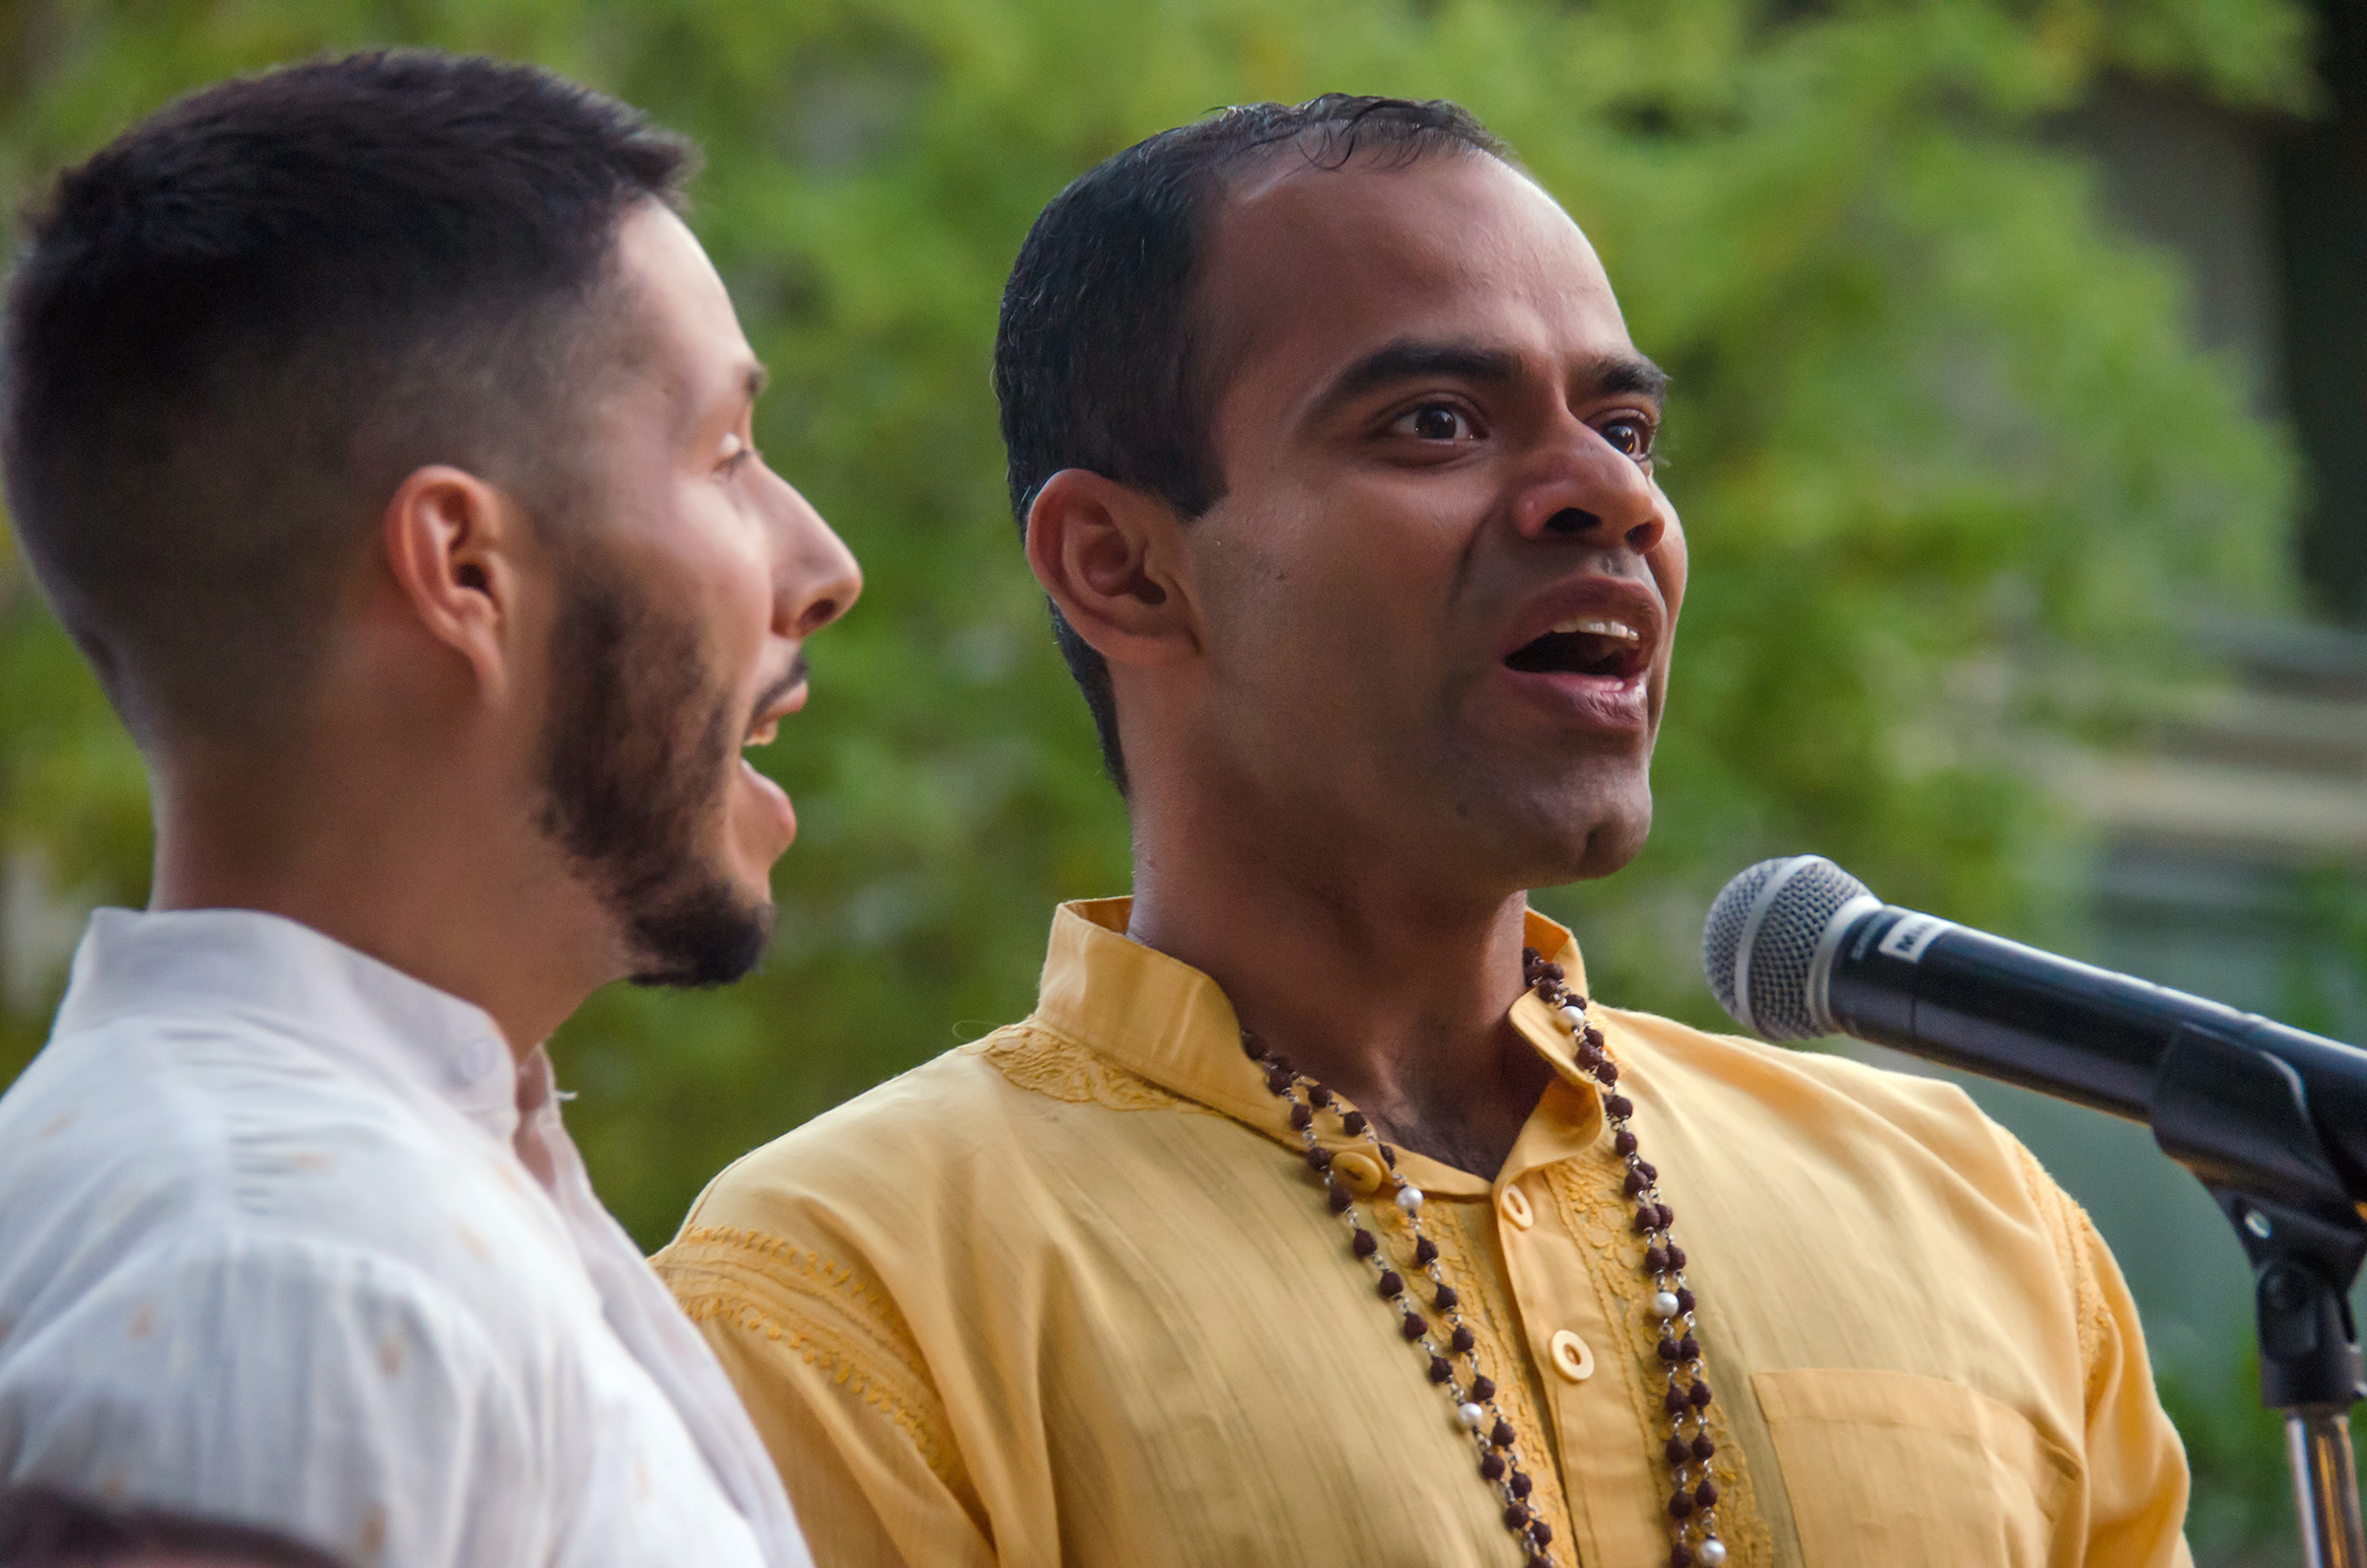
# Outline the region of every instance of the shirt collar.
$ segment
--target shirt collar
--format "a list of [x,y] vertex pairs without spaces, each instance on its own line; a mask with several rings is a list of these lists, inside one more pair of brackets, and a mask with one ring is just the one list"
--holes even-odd
[[302,1040],[348,1065],[398,1088],[429,1090],[506,1142],[517,1128],[521,1071],[498,1028],[486,1012],[300,923],[258,910],[224,909],[149,912],[105,907],[94,913],[73,961],[70,983],[53,1028],[59,1036],[131,1016],[227,1014]]
[[[1288,1124],[1286,1105],[1265,1087],[1262,1075],[1242,1050],[1240,1023],[1228,998],[1212,977],[1126,936],[1131,898],[1118,897],[1064,903],[1055,915],[1034,1023],[1097,1051],[1153,1083],[1251,1126],[1296,1150],[1302,1139]],[[1603,1125],[1600,1091],[1572,1060],[1569,1036],[1532,991],[1515,1002],[1509,1015],[1514,1027],[1552,1065],[1559,1080],[1533,1114],[1499,1179],[1577,1151],[1593,1141]],[[1582,959],[1570,931],[1532,909],[1526,914],[1526,944],[1560,963],[1572,992],[1586,993]],[[1491,1189],[1486,1178],[1399,1150],[1402,1173],[1429,1192],[1474,1194]],[[1327,1117],[1318,1123],[1326,1146],[1341,1149],[1357,1146]]]

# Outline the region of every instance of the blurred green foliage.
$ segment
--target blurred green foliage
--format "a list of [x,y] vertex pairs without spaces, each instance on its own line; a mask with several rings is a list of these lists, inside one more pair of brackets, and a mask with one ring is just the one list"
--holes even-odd
[[[1965,690],[1965,671],[2037,671],[2003,720],[2049,723],[2061,670],[2101,684],[2179,664],[2187,609],[2277,602],[2295,479],[2287,439],[2247,410],[2247,374],[2193,348],[2180,274],[2103,224],[2088,173],[2032,134],[2111,72],[2168,81],[2229,106],[2306,107],[2307,21],[2292,0],[0,0],[0,186],[21,193],[187,87],[325,48],[411,41],[536,59],[621,95],[702,141],[710,161],[694,216],[776,381],[758,415],[767,456],[842,530],[870,573],[863,606],[815,646],[816,699],[771,753],[805,825],[777,880],[782,918],[765,972],[713,995],[601,994],[560,1036],[560,1072],[583,1096],[570,1114],[604,1193],[644,1243],[665,1238],[703,1179],[745,1148],[1028,1007],[1052,903],[1124,888],[1125,823],[1050,641],[1006,510],[987,363],[1001,279],[1033,215],[1070,177],[1140,136],[1229,102],[1341,90],[1459,98],[1505,135],[1596,240],[1641,347],[1675,373],[1665,482],[1688,523],[1694,574],[1658,769],[1659,830],[1639,863],[1607,883],[1540,894],[1584,937],[1602,994],[1706,1021],[1694,957],[1701,908],[1727,873],[1769,851],[1816,846],[1902,899],[2015,931],[2041,925],[2059,827],[1983,741],[1998,705]],[[0,1082],[36,1048],[63,974],[24,962],[39,945],[37,884],[70,904],[145,897],[144,782],[136,759],[0,535],[0,847],[16,871],[0,946],[19,955],[0,1030]],[[2258,1489],[2239,1441],[2224,1486]]]

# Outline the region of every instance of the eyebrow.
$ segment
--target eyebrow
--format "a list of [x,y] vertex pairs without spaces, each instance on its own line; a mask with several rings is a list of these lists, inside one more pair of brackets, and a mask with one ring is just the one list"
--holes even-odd
[[1592,367],[1591,392],[1595,396],[1629,394],[1647,397],[1657,404],[1664,403],[1670,381],[1669,374],[1648,358],[1635,353],[1617,353],[1598,357]]
[[1411,381],[1446,378],[1487,385],[1505,385],[1520,376],[1520,357],[1508,350],[1488,348],[1474,343],[1398,339],[1361,358],[1340,372],[1315,401],[1310,413],[1319,418],[1377,390]]
[[[1399,339],[1373,352],[1342,370],[1313,403],[1309,417],[1319,419],[1375,391],[1407,382],[1437,378],[1499,386],[1511,383],[1522,374],[1522,358],[1513,351],[1470,342]],[[1594,396],[1629,393],[1645,396],[1658,403],[1664,399],[1669,378],[1660,367],[1637,353],[1614,353],[1596,357],[1587,371],[1588,394]]]

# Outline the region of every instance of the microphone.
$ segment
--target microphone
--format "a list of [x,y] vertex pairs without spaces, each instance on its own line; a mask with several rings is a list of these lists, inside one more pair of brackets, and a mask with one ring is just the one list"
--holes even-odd
[[2292,1211],[2356,1224],[2367,1192],[2367,1052],[2226,1006],[1882,902],[1862,883],[1824,857],[1804,855],[1762,862],[1733,878],[1712,906],[1703,931],[1704,973],[1722,1008],[1746,1029],[1779,1043],[1840,1033],[2152,1125],[2159,1145],[2217,1191],[2244,1192]]

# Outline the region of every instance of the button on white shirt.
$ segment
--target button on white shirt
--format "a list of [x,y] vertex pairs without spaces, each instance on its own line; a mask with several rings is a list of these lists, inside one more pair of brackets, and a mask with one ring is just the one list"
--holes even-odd
[[0,1478],[273,1529],[361,1564],[404,1568],[607,1568],[655,1563],[806,1568],[810,1560],[767,1456],[712,1355],[595,1195],[561,1118],[540,1049],[517,1066],[486,1014],[296,923],[251,911],[101,912],[86,935],[49,1043],[0,1101]]

